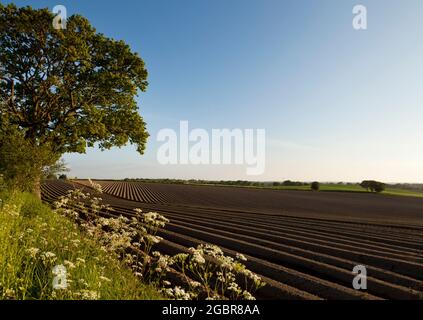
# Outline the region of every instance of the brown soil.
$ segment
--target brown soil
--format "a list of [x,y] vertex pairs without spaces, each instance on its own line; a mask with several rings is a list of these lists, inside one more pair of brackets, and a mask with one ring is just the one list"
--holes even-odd
[[[248,257],[247,267],[266,278],[268,285],[258,294],[261,299],[423,299],[423,199],[368,194],[340,193],[321,193],[203,186],[101,181],[105,193],[102,198],[121,214],[131,215],[134,208],[157,211],[172,220],[160,234],[165,240],[157,247],[164,253],[173,254],[188,247],[207,242],[221,246],[227,254],[234,255],[239,251]],[[73,187],[83,187],[86,182],[80,181],[74,185],[58,181],[45,183],[42,187],[43,199],[50,202]],[[359,264],[366,265],[368,274],[368,289],[364,292],[352,289],[353,267]]]

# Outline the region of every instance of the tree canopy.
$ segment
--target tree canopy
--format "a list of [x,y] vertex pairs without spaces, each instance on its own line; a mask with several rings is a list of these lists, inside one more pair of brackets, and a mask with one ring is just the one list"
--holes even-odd
[[365,180],[360,183],[360,186],[367,190],[371,192],[375,192],[379,193],[385,190],[386,187],[384,183],[372,180]]
[[137,146],[138,152],[143,153],[147,136],[143,119],[139,114],[135,97],[139,90],[144,91],[147,86],[147,73],[143,60],[122,41],[113,40],[96,31],[90,24],[88,20],[78,15],[71,16],[67,21],[67,29],[54,29],[52,23],[54,16],[48,9],[35,10],[30,7],[18,8],[14,5],[0,6],[0,94],[7,102],[1,112],[1,116],[7,116],[10,123],[18,125],[25,132],[25,136],[39,144],[51,143],[54,152],[84,152],[86,147],[98,142],[101,148],[107,149],[113,146],[123,146],[129,141]]
[[312,182],[311,185],[311,189],[314,191],[319,191],[320,187],[320,183],[316,181],[314,182]]
[[148,135],[145,122],[140,115],[135,98],[140,91],[145,91],[147,86],[147,73],[144,62],[138,54],[133,52],[125,42],[112,39],[96,31],[85,17],[77,15],[70,16],[65,29],[54,29],[52,22],[55,16],[47,9],[19,8],[12,4],[5,6],[0,4],[0,100],[0,126],[15,126],[32,145],[48,149],[56,157],[68,152],[84,153],[87,147],[91,147],[97,144],[102,150],[131,143],[135,145],[139,154],[143,153]]

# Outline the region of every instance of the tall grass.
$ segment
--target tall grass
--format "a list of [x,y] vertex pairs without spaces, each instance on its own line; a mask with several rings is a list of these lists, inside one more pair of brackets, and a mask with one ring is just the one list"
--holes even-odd
[[[110,256],[93,241],[82,233],[77,225],[68,219],[55,213],[30,194],[20,193],[8,194],[4,192],[0,194],[0,299],[158,299],[162,297],[154,287],[141,282],[124,263]],[[53,268],[58,265],[63,265],[66,269],[66,287],[53,289],[53,281],[56,275]]]

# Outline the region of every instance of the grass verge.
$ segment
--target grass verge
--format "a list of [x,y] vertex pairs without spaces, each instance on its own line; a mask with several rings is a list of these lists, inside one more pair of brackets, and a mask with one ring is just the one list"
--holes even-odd
[[[145,284],[136,277],[131,270],[121,262],[109,256],[93,241],[82,234],[78,226],[66,218],[57,214],[30,194],[20,193],[11,194],[3,192],[0,197],[0,299],[101,299],[108,300],[121,299],[125,300],[140,299],[162,299],[155,287]],[[66,282],[63,282],[64,270],[60,268],[60,273],[54,268],[59,265],[66,267],[65,276]],[[59,284],[53,290],[53,282],[58,276],[62,278],[55,284]]]

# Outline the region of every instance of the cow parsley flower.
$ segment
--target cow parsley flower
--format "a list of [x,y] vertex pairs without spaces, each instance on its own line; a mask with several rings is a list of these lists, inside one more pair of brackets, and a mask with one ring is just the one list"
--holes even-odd
[[28,254],[29,254],[31,258],[36,258],[38,254],[40,251],[40,249],[38,248],[32,247],[26,250]]

